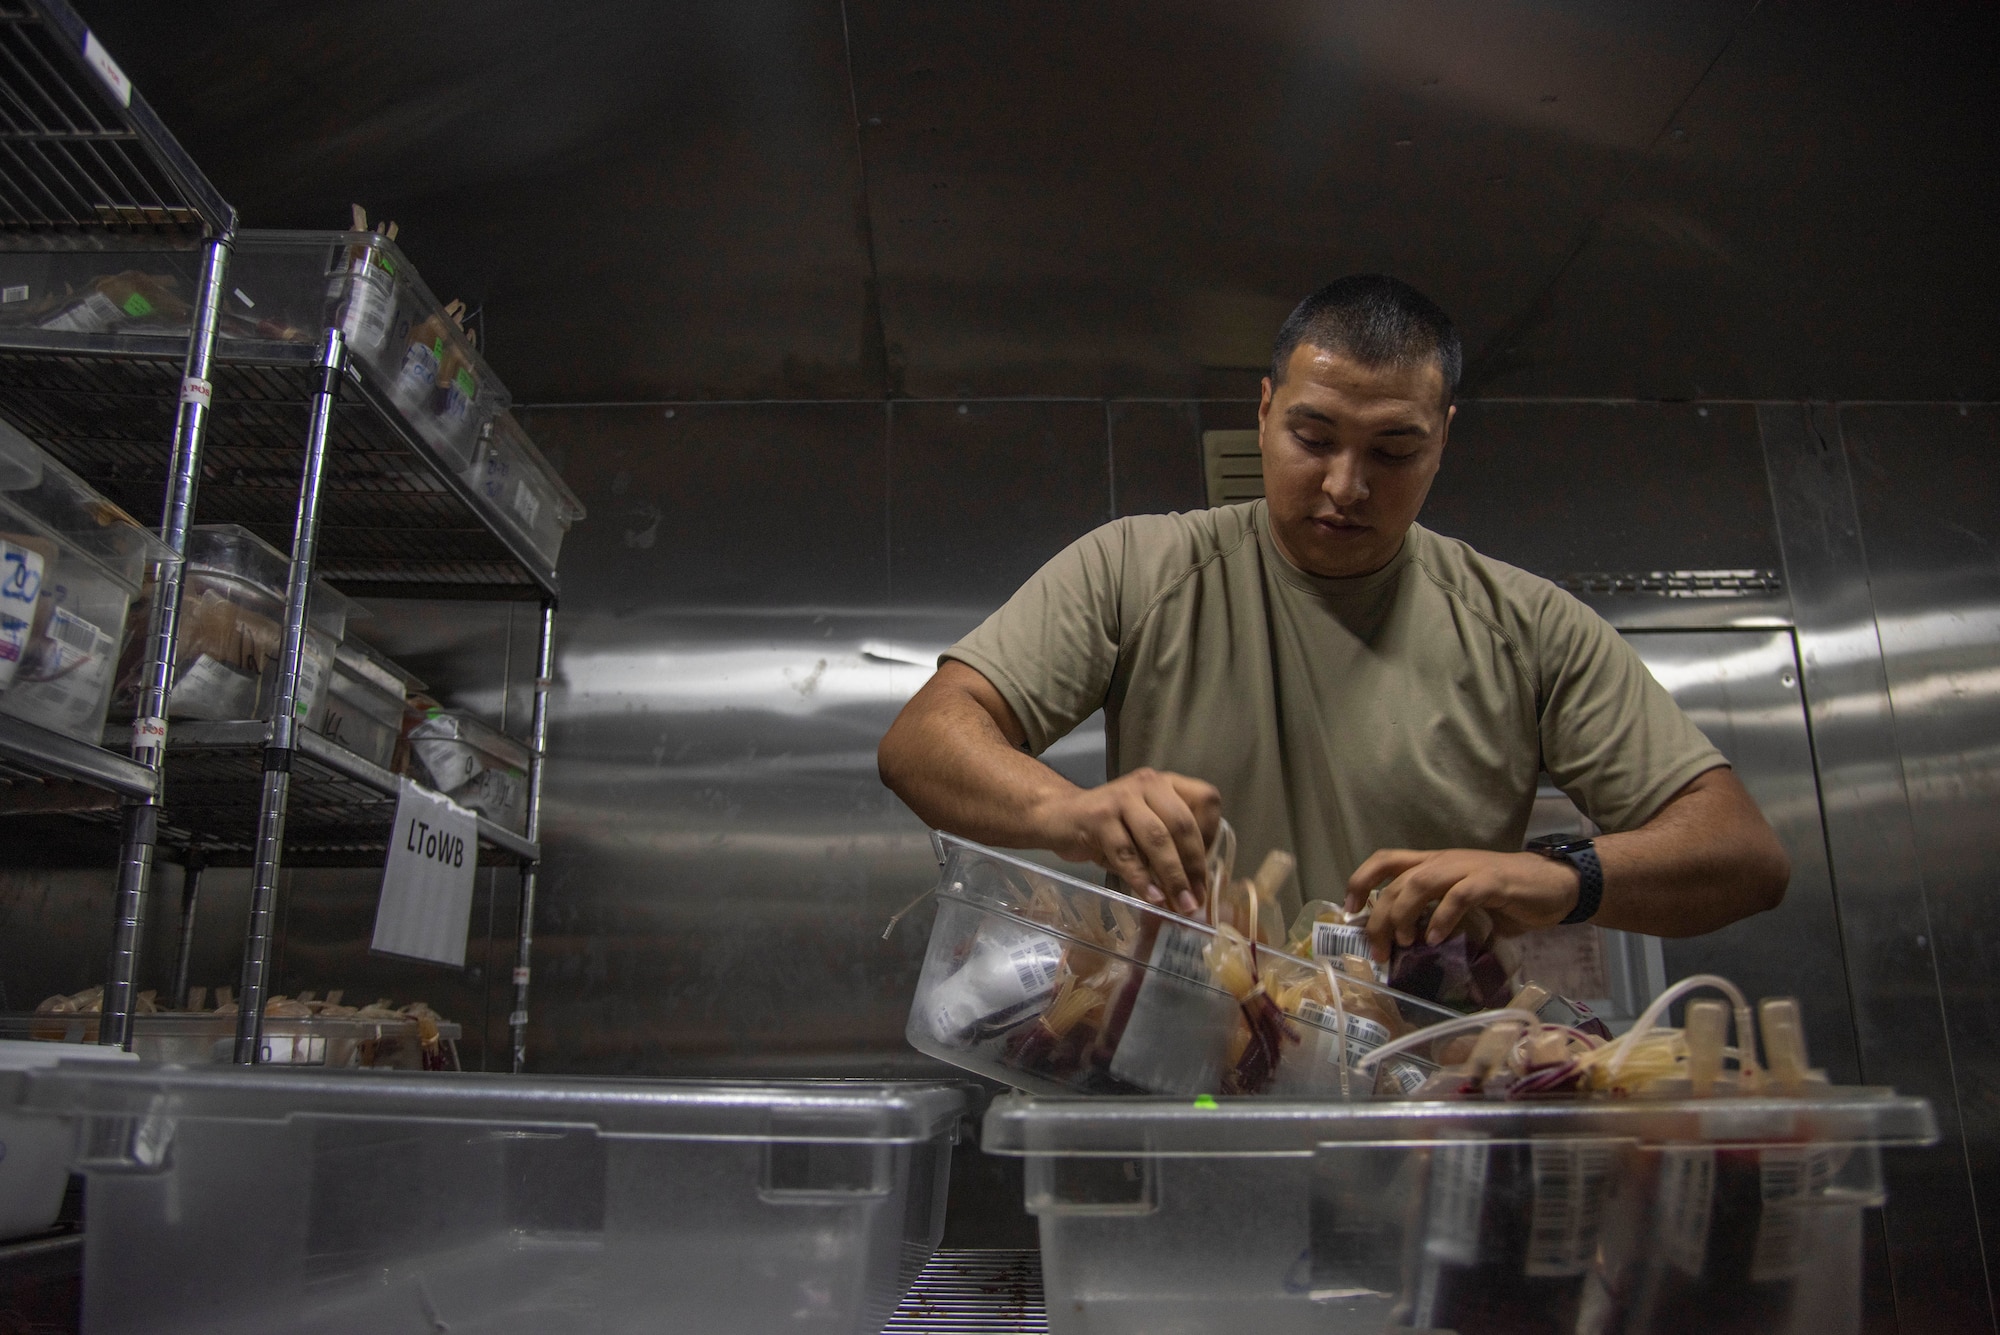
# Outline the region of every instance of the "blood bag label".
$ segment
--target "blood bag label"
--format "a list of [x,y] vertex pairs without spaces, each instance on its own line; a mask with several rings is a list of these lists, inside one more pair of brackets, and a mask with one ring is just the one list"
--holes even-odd
[[1425,1226],[1424,1250],[1429,1257],[1461,1265],[1471,1265],[1477,1261],[1482,1208],[1490,1162],[1491,1145],[1484,1141],[1470,1141],[1460,1144],[1444,1144],[1433,1149]]
[[1000,1020],[1012,1018],[1027,1004],[1053,991],[1061,967],[1061,944],[1056,938],[1008,923],[995,922],[982,927],[964,964],[934,991],[931,1004],[932,1031],[939,1040],[957,1045],[972,1041],[981,1029]]
[[[1347,1040],[1348,1060],[1350,1064],[1359,1057],[1389,1041],[1390,1031],[1377,1021],[1349,1012],[1343,1014],[1330,1007],[1311,1000],[1301,1000],[1298,1013],[1301,1019],[1337,1034],[1344,1028]],[[1329,1059],[1337,1059],[1338,1042],[1331,1042],[1327,1049]]]
[[1532,1277],[1569,1277],[1583,1275],[1595,1253],[1605,1193],[1614,1154],[1613,1146],[1602,1144],[1569,1144],[1558,1142],[1535,1142],[1530,1149],[1534,1189],[1529,1241],[1524,1273]]
[[1765,1149],[1759,1156],[1761,1214],[1751,1260],[1751,1282],[1762,1283],[1795,1277],[1803,1262],[1805,1211],[1814,1183],[1814,1157],[1802,1147]]
[[1370,948],[1365,928],[1357,924],[1344,924],[1325,921],[1315,921],[1312,926],[1312,952],[1315,957],[1337,960],[1347,955],[1370,956]]
[[1699,1277],[1705,1264],[1714,1192],[1715,1155],[1709,1147],[1682,1147],[1662,1150],[1656,1224],[1656,1233],[1668,1264],[1690,1277]]

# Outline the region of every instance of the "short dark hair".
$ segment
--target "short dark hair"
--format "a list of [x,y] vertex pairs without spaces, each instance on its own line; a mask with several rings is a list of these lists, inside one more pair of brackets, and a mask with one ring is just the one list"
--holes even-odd
[[1408,283],[1386,274],[1355,274],[1328,283],[1301,301],[1282,326],[1274,348],[1271,376],[1274,385],[1284,382],[1290,358],[1301,343],[1345,355],[1369,367],[1397,366],[1434,358],[1443,374],[1445,404],[1450,405],[1464,368],[1462,342],[1449,317],[1434,302]]

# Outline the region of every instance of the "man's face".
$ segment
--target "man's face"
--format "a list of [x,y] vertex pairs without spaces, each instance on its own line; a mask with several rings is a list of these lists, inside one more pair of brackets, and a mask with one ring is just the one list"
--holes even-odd
[[1264,380],[1259,415],[1263,475],[1274,536],[1284,554],[1303,571],[1324,577],[1355,577],[1379,570],[1395,556],[1436,475],[1455,408],[1445,408],[1442,372],[1434,359],[1402,367],[1369,368],[1339,354],[1303,343],[1292,353],[1283,385]]

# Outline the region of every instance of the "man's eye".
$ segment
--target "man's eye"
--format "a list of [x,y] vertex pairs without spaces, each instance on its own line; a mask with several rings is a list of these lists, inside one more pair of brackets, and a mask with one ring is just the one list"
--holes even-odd
[[1378,458],[1388,462],[1405,462],[1415,458],[1421,452],[1417,450],[1400,451],[1382,448],[1378,448],[1375,452]]
[[1315,438],[1294,430],[1293,435],[1296,441],[1304,448],[1309,450],[1318,451],[1330,448],[1331,442]]

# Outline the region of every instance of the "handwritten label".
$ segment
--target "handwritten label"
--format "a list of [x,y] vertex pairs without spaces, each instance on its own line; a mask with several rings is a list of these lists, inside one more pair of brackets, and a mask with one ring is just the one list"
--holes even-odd
[[463,967],[477,864],[477,819],[472,811],[405,779],[401,784],[371,948],[375,951]]

